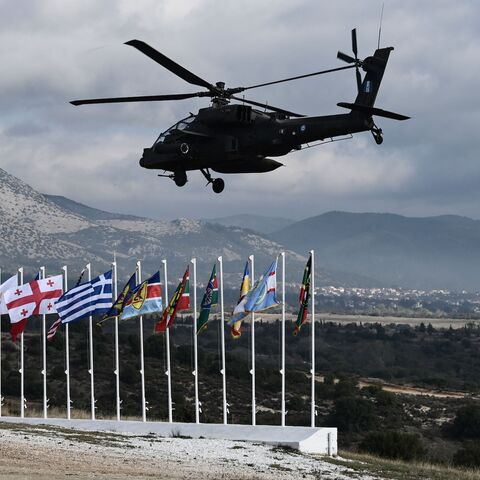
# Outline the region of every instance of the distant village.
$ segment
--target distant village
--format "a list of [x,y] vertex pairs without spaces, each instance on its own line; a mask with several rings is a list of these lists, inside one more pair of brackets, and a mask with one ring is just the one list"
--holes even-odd
[[446,317],[472,319],[480,318],[480,292],[454,292],[447,290],[424,290],[393,288],[369,288],[347,287],[328,286],[316,288],[316,294],[318,307],[321,312],[331,312],[350,314],[387,315],[423,317]]

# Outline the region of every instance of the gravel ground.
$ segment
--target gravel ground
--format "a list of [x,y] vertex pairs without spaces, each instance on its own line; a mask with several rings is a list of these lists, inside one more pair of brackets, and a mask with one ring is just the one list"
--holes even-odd
[[42,426],[38,427],[16,424],[0,424],[0,479],[5,480],[33,479],[37,480],[50,479],[54,480],[67,477],[105,479],[187,479],[203,480],[224,479],[228,480],[243,479],[279,480],[292,478],[344,480],[348,479],[379,480],[379,478],[330,463],[322,459],[292,451],[263,445],[240,442],[205,439],[175,438],[165,438],[152,435],[142,436],[121,435],[102,432],[89,432]]

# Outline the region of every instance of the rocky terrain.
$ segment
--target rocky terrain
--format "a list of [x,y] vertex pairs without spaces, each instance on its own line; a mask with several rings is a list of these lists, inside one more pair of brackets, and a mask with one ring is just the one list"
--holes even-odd
[[[199,270],[209,271],[219,255],[223,257],[227,283],[232,273],[232,286],[237,287],[244,264],[249,255],[255,254],[258,271],[266,267],[285,247],[250,230],[189,219],[180,219],[172,221],[155,220],[106,212],[85,206],[63,197],[43,195],[0,168],[0,265],[4,273],[12,273],[20,266],[24,266],[27,274],[33,277],[41,266],[45,265],[48,271],[58,271],[62,265],[68,264],[73,277],[90,261],[94,271],[98,273],[108,268],[115,253],[121,275],[126,276],[133,270],[137,259],[142,260],[144,271],[152,273],[160,267],[162,258],[168,260],[172,279],[181,276],[186,265],[192,257],[196,257]],[[301,274],[305,258],[299,254],[287,250],[290,264],[295,266]]]

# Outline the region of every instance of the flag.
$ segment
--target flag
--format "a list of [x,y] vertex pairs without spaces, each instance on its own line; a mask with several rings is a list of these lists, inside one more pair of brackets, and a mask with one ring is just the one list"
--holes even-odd
[[136,272],[130,278],[113,304],[109,311],[104,314],[101,321],[97,323],[97,325],[102,323],[106,320],[113,317],[119,316],[122,312],[127,301],[129,296],[136,286]]
[[205,329],[207,328],[211,307],[218,305],[218,286],[216,274],[216,265],[214,265],[206,290],[201,303],[201,311],[199,316],[197,320],[197,334],[201,333]]
[[258,280],[252,290],[247,294],[244,308],[247,313],[266,310],[279,304],[276,297],[276,277],[277,261],[276,259]]
[[93,315],[106,313],[112,307],[112,270],[109,271],[89,281],[72,288],[59,298],[55,305],[63,323],[68,323]]
[[[171,298],[168,305],[165,309],[160,320],[156,322],[154,331],[158,333],[163,332],[169,327],[173,324],[177,311],[183,310],[181,300],[184,292],[188,285],[189,281],[189,269],[187,266],[187,269],[173,296]],[[182,303],[185,305],[186,301]]]
[[55,301],[63,294],[62,285],[62,276],[58,275],[40,280],[34,280],[29,283],[10,289],[4,293],[4,300],[7,307],[10,318],[12,340],[15,341],[18,334],[24,331],[28,318],[33,315],[55,313]]
[[310,256],[305,267],[300,291],[299,298],[300,307],[295,325],[294,335],[297,335],[300,331],[301,328],[306,321],[308,313],[308,307],[310,296],[311,274],[311,267],[312,259],[310,254]]
[[52,341],[58,329],[61,325],[61,319],[59,316],[54,322],[49,329],[47,333],[47,339],[50,343]]
[[[61,319],[62,318],[58,317],[51,326],[47,333],[47,339],[50,343],[52,341],[61,325],[62,325]],[[84,274],[87,268],[88,267],[84,267],[81,272],[77,281],[75,285],[75,288],[79,286],[82,280]]]
[[179,300],[177,310],[180,311],[185,310],[189,310],[190,308],[190,289],[189,274],[189,270],[187,267],[187,275],[184,288],[181,296]]
[[132,290],[126,299],[123,306],[123,310],[121,314],[121,320],[126,320],[150,313],[161,312],[163,307],[162,304],[162,295],[160,281],[160,273],[156,272],[153,276],[143,282]]
[[248,259],[245,266],[242,282],[240,289],[239,299],[231,317],[229,324],[231,327],[231,334],[233,338],[239,338],[241,335],[241,327],[243,319],[249,314],[245,310],[244,305],[245,307],[246,297],[250,289],[249,264]]
[[16,286],[17,288],[18,280],[18,275],[14,275],[8,279],[3,283],[0,286],[0,315],[9,313],[6,304],[4,300],[4,295],[8,290],[15,289]]

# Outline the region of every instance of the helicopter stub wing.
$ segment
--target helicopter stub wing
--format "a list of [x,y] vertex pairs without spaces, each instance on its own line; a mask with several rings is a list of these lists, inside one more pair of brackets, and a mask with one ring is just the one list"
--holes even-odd
[[353,111],[357,111],[372,116],[374,115],[401,121],[406,120],[412,118],[407,116],[393,112],[374,107],[363,105],[356,103],[351,103],[341,102],[336,104],[337,106],[349,109]]

